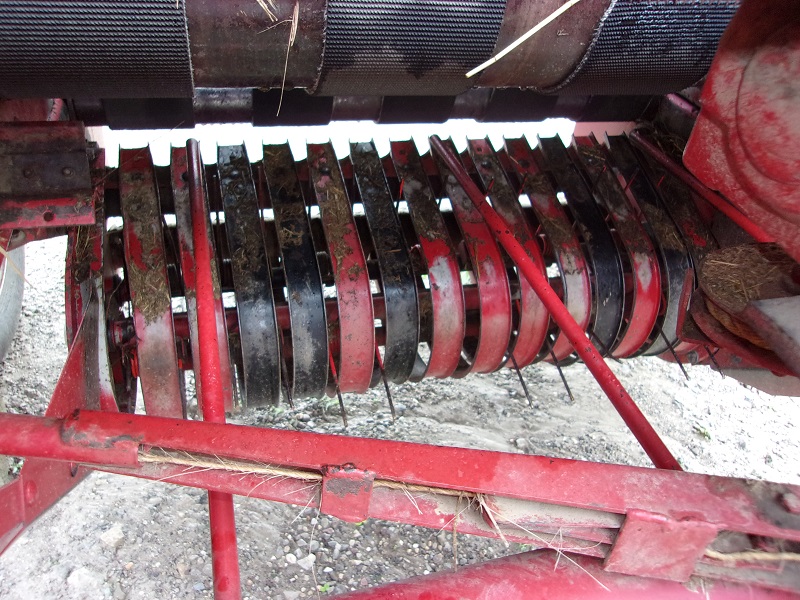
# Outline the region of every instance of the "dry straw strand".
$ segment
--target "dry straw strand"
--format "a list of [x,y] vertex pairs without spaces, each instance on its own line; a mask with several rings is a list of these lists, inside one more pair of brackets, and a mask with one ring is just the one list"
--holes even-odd
[[569,0],[517,39],[493,57],[473,69],[466,74],[466,78],[470,78],[494,64],[521,45],[530,38],[580,1],[581,0]]
[[295,42],[299,21],[299,0],[294,4],[291,26],[289,34],[289,38],[286,51],[284,68],[279,103],[276,116],[280,115],[285,88],[288,66],[289,53]]
[[258,4],[263,10],[271,21],[273,22],[277,21],[277,17],[275,14],[276,6],[274,0],[256,0]]
[[745,551],[729,553],[723,553],[710,549],[704,551],[707,557],[725,562],[800,562],[800,554],[789,552],[768,552],[756,550]]

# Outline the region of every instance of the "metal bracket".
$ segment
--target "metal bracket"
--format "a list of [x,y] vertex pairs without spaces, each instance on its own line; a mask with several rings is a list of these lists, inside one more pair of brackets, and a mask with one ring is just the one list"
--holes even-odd
[[352,465],[345,465],[341,466],[324,466],[320,506],[320,511],[343,520],[356,523],[364,521],[368,518],[373,486],[374,475],[358,469]]
[[82,123],[55,122],[51,123],[9,123],[0,127],[0,229],[15,228],[57,227],[94,224],[94,201],[89,152]]
[[696,562],[703,556],[705,550],[717,534],[717,527],[707,522],[692,520],[678,520],[662,515],[639,510],[629,510],[616,541],[604,564],[604,570],[618,573],[678,581],[687,581],[695,569]]

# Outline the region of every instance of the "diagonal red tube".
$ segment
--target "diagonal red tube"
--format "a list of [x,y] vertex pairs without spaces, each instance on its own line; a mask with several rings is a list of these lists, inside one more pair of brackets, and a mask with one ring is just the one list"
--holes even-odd
[[679,179],[730,219],[754,239],[758,242],[773,242],[775,238],[768,234],[736,207],[712,190],[708,189],[705,185],[692,174],[681,166],[649,140],[637,131],[635,130],[628,135],[636,146],[656,161],[673,175]]
[[[197,142],[191,139],[187,144],[187,169],[192,219],[192,231],[195,254],[196,299],[200,356],[202,389],[203,396],[201,403],[204,421],[225,423],[225,403],[221,375],[214,292],[211,268],[212,262],[210,241],[207,236],[204,191],[202,180],[203,167]],[[209,490],[208,495],[214,581],[214,592],[216,600],[239,600],[241,596],[240,578],[233,498],[231,494]]]
[[512,233],[511,229],[486,201],[484,194],[478,188],[455,155],[442,142],[438,136],[431,136],[430,144],[447,165],[480,213],[498,240],[533,288],[555,321],[608,397],[615,408],[657,468],[678,470],[682,468],[651,425],[572,316],[547,280]]

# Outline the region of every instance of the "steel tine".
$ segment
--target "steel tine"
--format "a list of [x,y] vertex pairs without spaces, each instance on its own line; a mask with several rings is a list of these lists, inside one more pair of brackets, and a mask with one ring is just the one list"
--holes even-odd
[[711,349],[708,345],[704,345],[704,349],[708,352],[710,361],[711,361],[721,375],[723,379],[726,377],[719,364],[715,358],[715,353],[712,353]]
[[573,403],[575,402],[575,398],[569,386],[559,362],[551,347],[550,351],[550,355],[553,361],[554,366],[556,367],[563,384],[567,392],[571,402]]
[[595,344],[600,350],[604,358],[610,358],[618,364],[622,364],[621,360],[613,356],[606,346],[595,336],[594,332],[590,332],[591,338]]
[[525,383],[522,375],[517,363],[512,353],[510,358],[522,387],[530,407],[533,408],[533,403],[528,389]]
[[330,371],[334,381],[335,387],[344,427],[348,427],[348,422],[346,412],[343,401],[342,395],[340,390],[338,376],[332,354],[329,351],[329,363]]
[[660,335],[670,351],[679,367],[688,382],[689,378],[690,379],[688,374],[678,356],[674,349],[673,345],[669,342],[663,332],[664,331],[660,331]]
[[386,393],[393,422],[396,421],[395,409],[392,396],[385,373],[383,361],[382,357],[381,357],[378,345],[376,343],[375,348],[375,354],[377,362]]
[[[295,408],[291,392],[291,388],[289,384],[288,369],[286,363],[285,353],[282,350],[280,359],[280,363],[282,378],[282,383],[286,397],[291,409]],[[284,349],[284,337],[283,332],[279,327],[280,348]]]

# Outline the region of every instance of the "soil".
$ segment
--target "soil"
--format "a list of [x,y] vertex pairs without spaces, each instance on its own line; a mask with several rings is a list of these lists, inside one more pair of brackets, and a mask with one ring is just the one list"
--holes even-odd
[[[47,598],[73,600],[88,598],[142,599],[212,598],[212,573],[205,492],[96,472],[40,519],[0,557],[0,597],[12,599]],[[393,424],[382,389],[344,397],[349,419],[347,434],[647,466],[649,462],[582,364],[564,370],[576,399],[571,404],[554,367],[539,363],[522,371],[534,402],[530,408],[514,372],[506,370],[487,376],[391,386],[398,417]],[[284,600],[321,596],[441,570],[519,551],[520,546],[459,535],[456,547],[451,533],[371,520],[358,525],[347,524],[307,509],[240,497],[235,498],[244,597]],[[800,436],[794,424],[800,411],[797,399],[769,396],[702,367],[689,368],[690,381],[686,381],[677,366],[654,358],[610,363],[680,462],[690,471],[800,483]],[[11,411],[41,414],[55,385],[66,351],[64,343],[63,274],[64,238],[30,245],[27,256],[27,285],[18,333],[0,372],[0,393]],[[297,403],[297,408],[258,409],[239,416],[236,421],[255,425],[335,433],[344,433],[336,399]]]

